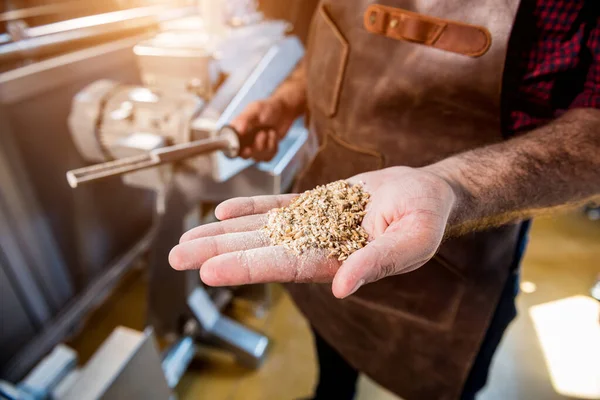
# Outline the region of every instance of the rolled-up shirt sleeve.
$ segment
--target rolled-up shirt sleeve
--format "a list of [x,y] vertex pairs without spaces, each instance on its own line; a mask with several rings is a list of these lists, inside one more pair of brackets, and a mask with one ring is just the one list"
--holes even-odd
[[508,135],[533,129],[550,121],[572,108],[600,108],[600,1],[596,0],[575,1],[559,0],[536,0],[529,2],[522,2],[514,26],[507,54],[503,90],[503,114],[504,130]]

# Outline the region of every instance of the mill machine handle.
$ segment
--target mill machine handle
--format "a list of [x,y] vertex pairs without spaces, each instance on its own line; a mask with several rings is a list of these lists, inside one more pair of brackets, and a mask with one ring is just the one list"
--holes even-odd
[[244,148],[252,145],[257,134],[265,128],[259,127],[243,135],[239,134],[233,127],[226,125],[220,129],[216,137],[212,139],[206,139],[155,149],[146,154],[124,158],[116,160],[68,171],[66,175],[69,184],[73,189],[82,184],[91,182],[136,171],[150,168],[165,164],[172,163],[196,156],[209,154],[215,151],[222,151],[230,158],[236,158]]

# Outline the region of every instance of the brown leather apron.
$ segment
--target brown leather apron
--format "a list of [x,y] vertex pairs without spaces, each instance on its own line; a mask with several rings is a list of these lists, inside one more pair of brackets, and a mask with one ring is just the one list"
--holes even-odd
[[[518,6],[518,0],[497,1],[493,0],[327,0],[322,2],[313,19],[308,57],[308,89],[312,131],[318,136],[320,147],[315,159],[299,179],[297,190],[303,190],[362,172],[395,165],[424,166],[459,152],[502,140],[500,125],[500,90],[507,43]],[[289,289],[296,303],[318,332],[352,365],[395,393],[407,399],[453,399],[458,398],[494,311],[514,258],[518,231],[515,225],[468,235],[445,242],[434,259],[415,272],[388,278],[366,286],[344,301],[333,298],[330,285],[290,285]]]

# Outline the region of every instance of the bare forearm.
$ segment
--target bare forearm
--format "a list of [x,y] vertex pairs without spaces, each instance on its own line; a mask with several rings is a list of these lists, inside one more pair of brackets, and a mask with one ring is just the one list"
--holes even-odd
[[457,194],[456,206],[450,217],[448,235],[454,235],[491,226],[496,226],[532,216],[562,206],[584,201],[600,194],[600,110],[590,109],[572,110],[550,124],[508,141],[464,153],[444,160],[425,169],[442,176],[454,187]]
[[307,106],[306,81],[306,74],[305,59],[302,59],[289,77],[278,88],[273,95],[273,97],[283,102],[288,110],[295,116],[298,116],[305,112]]

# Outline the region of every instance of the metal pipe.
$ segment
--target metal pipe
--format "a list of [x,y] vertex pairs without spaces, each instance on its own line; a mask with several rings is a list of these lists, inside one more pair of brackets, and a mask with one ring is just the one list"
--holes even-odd
[[122,23],[142,18],[150,17],[154,20],[158,20],[158,15],[166,8],[163,6],[150,6],[148,7],[142,7],[99,14],[76,18],[59,22],[28,28],[27,33],[28,38],[32,38],[63,33],[91,28],[99,28],[113,24]]
[[136,33],[146,30],[156,25],[154,22],[144,21],[135,25],[131,23],[127,28],[107,29],[97,32],[89,32],[82,33],[77,31],[31,39],[27,39],[12,43],[0,46],[0,63],[20,60],[30,58],[40,58],[51,54],[62,53],[66,52],[66,46],[78,43],[89,42],[94,39],[98,39],[104,36],[108,36],[129,31],[129,32]]
[[72,188],[76,188],[81,184],[103,179],[157,166],[159,164],[148,154],[138,156],[130,157],[77,169],[66,172],[67,181]]
[[135,32],[146,29],[157,28],[160,22],[185,16],[196,10],[192,7],[178,8],[168,7],[164,5],[159,5],[119,11],[78,18],[27,29],[26,34],[27,38],[16,42],[0,45],[0,62],[14,61],[20,59],[37,57],[59,51],[64,51],[66,45],[120,33]]
[[5,22],[41,16],[47,15],[58,14],[62,12],[76,10],[90,5],[84,0],[76,0],[78,1],[73,1],[56,4],[50,4],[27,8],[12,10],[0,13],[0,22]]
[[[0,13],[0,22],[5,22],[35,17],[59,14],[68,11],[76,11],[87,8],[94,7],[94,4],[90,4],[90,2],[85,0],[75,0],[73,1],[68,1],[56,4],[48,4],[26,8],[10,10]],[[154,1],[154,5],[161,4],[168,4],[173,3],[172,6],[181,6],[181,2],[187,5],[190,1],[172,0],[165,0],[158,2]]]

